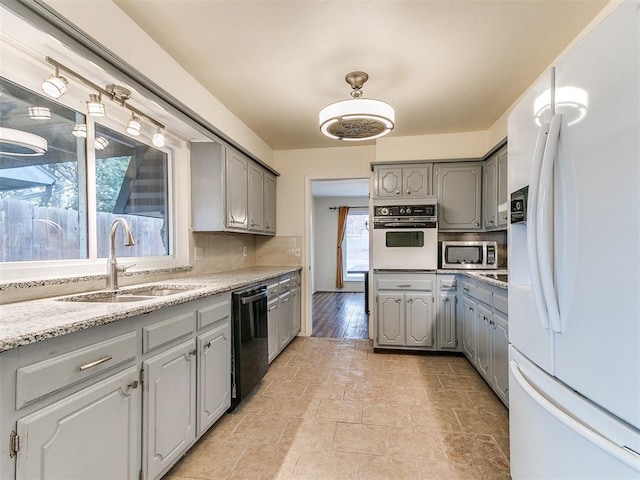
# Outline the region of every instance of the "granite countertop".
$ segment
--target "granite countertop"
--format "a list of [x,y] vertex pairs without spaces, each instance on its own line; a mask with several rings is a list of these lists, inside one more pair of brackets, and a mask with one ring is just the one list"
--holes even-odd
[[445,269],[439,269],[436,273],[461,274],[471,278],[480,280],[491,285],[506,289],[508,288],[508,283],[497,278],[494,278],[498,275],[508,275],[508,270],[467,270]]
[[110,323],[170,306],[184,303],[216,294],[234,290],[288,273],[300,270],[300,267],[253,267],[206,275],[186,277],[120,288],[122,292],[139,290],[143,286],[160,285],[170,287],[184,288],[188,286],[194,288],[174,295],[126,303],[94,303],[59,300],[85,294],[85,293],[0,305],[0,352],[81,330]]

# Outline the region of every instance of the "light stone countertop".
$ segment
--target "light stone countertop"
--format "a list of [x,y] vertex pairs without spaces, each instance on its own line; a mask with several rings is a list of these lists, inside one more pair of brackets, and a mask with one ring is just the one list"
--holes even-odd
[[196,288],[177,294],[134,302],[120,303],[94,303],[71,301],[62,301],[58,299],[99,292],[92,292],[0,305],[0,352],[85,329],[110,323],[170,306],[184,303],[220,293],[231,291],[289,273],[300,270],[300,267],[253,267],[206,275],[186,277],[120,288],[122,292],[138,290],[142,287],[156,285],[181,287],[192,286]]
[[480,280],[491,285],[506,289],[508,288],[508,283],[485,275],[504,275],[508,274],[508,270],[467,270],[445,269],[438,269],[436,273],[443,274],[461,274],[471,278]]

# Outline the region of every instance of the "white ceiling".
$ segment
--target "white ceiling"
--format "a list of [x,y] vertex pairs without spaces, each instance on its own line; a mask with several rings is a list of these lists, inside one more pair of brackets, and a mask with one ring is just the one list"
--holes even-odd
[[344,180],[313,180],[311,186],[312,196],[317,197],[361,197],[368,198],[369,192],[369,179],[346,179]]
[[370,77],[363,89],[364,97],[382,99],[396,109],[396,128],[390,135],[399,136],[487,130],[581,30],[607,4],[606,0],[322,0],[252,0],[166,1],[116,0],[113,1],[204,86],[275,150],[343,145],[320,135],[317,124],[318,111],[326,105],[349,97],[350,88],[344,80],[345,74],[355,70],[366,71]]

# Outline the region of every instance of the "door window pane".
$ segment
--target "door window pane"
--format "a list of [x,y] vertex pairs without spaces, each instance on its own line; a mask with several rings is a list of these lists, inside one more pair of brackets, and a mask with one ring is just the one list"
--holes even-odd
[[363,265],[368,266],[369,260],[369,246],[368,213],[364,213],[350,212],[347,218],[347,222],[343,247],[344,252],[345,266],[343,279],[352,281],[363,280],[364,274],[349,274],[348,270],[359,265]]
[[121,257],[161,256],[169,254],[168,209],[168,155],[162,151],[100,125],[96,125],[96,138],[103,137],[108,143],[104,149],[96,151],[96,188],[98,257],[108,257],[110,226],[115,218],[124,217],[130,225],[135,241],[134,247],[125,247],[122,228],[118,228],[116,239],[116,256]]
[[[86,191],[86,152],[85,139],[76,137],[71,134],[74,125],[85,121],[83,115],[47,98],[0,77],[0,126],[2,130],[0,145],[0,186],[0,262],[7,262],[73,259],[87,258]],[[27,132],[47,141],[46,153],[35,156],[20,156],[26,149],[17,146],[15,139]],[[45,110],[44,118],[33,118]]]

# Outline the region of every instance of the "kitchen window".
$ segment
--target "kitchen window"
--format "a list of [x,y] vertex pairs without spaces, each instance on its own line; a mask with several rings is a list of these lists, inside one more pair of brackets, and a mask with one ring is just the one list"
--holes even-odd
[[343,244],[343,259],[344,265],[343,272],[343,281],[363,281],[364,275],[355,273],[349,274],[348,270],[358,265],[368,265],[369,261],[369,219],[368,210],[363,208],[350,208],[348,215],[344,241]]

